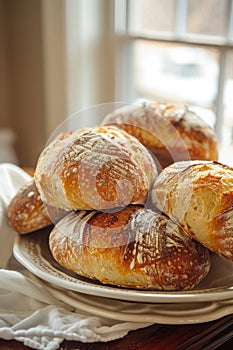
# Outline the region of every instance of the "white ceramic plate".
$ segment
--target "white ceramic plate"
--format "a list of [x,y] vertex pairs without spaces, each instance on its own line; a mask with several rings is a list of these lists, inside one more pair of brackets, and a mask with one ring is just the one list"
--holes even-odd
[[108,298],[101,297],[65,290],[33,276],[34,280],[35,279],[55,297],[59,300],[67,304],[76,310],[86,313],[87,312],[97,316],[113,319],[118,321],[150,323],[167,324],[192,324],[212,321],[233,313],[233,300],[218,301],[193,303],[194,302],[186,303],[145,303],[129,302]]
[[212,267],[207,277],[192,291],[171,292],[136,289],[130,289],[101,284],[95,281],[81,277],[62,268],[53,258],[49,249],[48,240],[48,235],[45,231],[23,236],[17,236],[14,246],[13,251],[15,258],[26,268],[35,275],[43,280],[70,291],[80,292],[88,295],[92,295],[114,299],[148,303],[178,303],[209,302],[233,299],[233,264],[232,262],[213,254],[212,257]]

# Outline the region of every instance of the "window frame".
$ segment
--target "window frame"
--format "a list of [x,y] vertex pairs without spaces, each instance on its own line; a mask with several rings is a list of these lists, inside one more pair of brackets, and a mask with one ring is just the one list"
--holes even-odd
[[[187,13],[187,0],[176,0],[176,14],[175,29],[173,33],[164,35],[160,33],[138,33],[129,31],[129,20],[130,0],[114,0],[114,30],[116,37],[116,73],[115,75],[116,83],[115,87],[116,99],[120,100],[125,99],[128,101],[136,100],[133,94],[133,88],[131,83],[132,71],[132,46],[134,42],[138,40],[151,41],[156,43],[181,44],[201,48],[209,48],[217,50],[219,54],[219,72],[217,85],[217,94],[215,104],[215,109],[216,121],[214,127],[220,143],[222,143],[222,130],[224,111],[224,86],[226,79],[227,60],[230,53],[233,53],[233,0],[227,0],[227,7],[228,7],[226,23],[226,33],[225,37],[202,35],[204,36],[191,35],[185,32],[185,28]],[[126,67],[128,67],[128,71],[126,76]]]

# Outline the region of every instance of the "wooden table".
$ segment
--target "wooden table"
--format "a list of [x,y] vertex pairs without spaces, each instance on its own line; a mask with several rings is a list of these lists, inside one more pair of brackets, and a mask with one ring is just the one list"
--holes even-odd
[[[215,321],[200,324],[190,325],[160,325],[156,324],[143,329],[130,332],[128,335],[121,339],[105,343],[85,343],[69,341],[64,341],[58,349],[62,350],[140,350],[206,350],[211,350],[215,349],[222,350],[232,350],[233,342],[233,315],[230,315]],[[30,348],[25,346],[21,343],[13,341],[0,340],[0,350],[29,350]]]

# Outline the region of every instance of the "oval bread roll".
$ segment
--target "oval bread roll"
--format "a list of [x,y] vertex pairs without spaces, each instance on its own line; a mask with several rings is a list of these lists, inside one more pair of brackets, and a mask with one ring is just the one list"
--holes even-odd
[[52,254],[57,262],[65,268],[82,276],[97,280],[101,282],[118,286],[137,288],[149,288],[161,290],[186,290],[194,288],[208,273],[210,265],[209,251],[197,242],[193,240],[177,225],[166,217],[138,205],[130,205],[121,211],[114,213],[108,213],[92,211],[81,211],[69,214],[54,227],[50,234],[49,243]]
[[107,126],[97,127],[75,132],[64,138],[58,137],[43,150],[38,160],[34,177],[38,188],[43,200],[50,205],[69,210],[111,209],[125,206],[132,202],[144,201],[150,189],[157,174],[157,167],[152,157],[146,148],[135,138],[126,132],[115,127]]
[[11,201],[8,207],[8,218],[9,224],[13,227],[15,231],[21,234],[26,234],[43,228],[52,224],[65,215],[65,212],[57,208],[51,207],[45,207],[42,201],[39,193],[35,184],[34,178],[19,190]]
[[152,201],[155,206],[161,210],[182,227],[190,236],[198,241],[214,252],[227,258],[233,261],[233,168],[216,162],[206,161],[193,161],[189,162],[181,162],[172,165],[163,170],[155,182],[152,191]]
[[218,144],[216,135],[212,128],[202,119],[186,105],[176,105],[158,102],[159,103],[144,103],[140,105],[133,105],[120,108],[113,112],[108,114],[103,120],[102,124],[115,125],[125,130],[129,133],[134,136],[150,150],[155,156],[160,167],[163,168],[175,162],[183,160],[194,160],[198,159],[205,160],[218,160]]

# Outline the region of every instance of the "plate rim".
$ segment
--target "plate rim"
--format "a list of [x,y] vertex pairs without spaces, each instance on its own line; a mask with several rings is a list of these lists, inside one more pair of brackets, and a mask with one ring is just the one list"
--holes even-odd
[[[228,315],[233,313],[233,301],[232,299],[232,303],[226,305],[214,301],[205,303],[209,304],[206,309],[211,309],[205,312],[205,308],[203,310],[201,309],[190,310],[190,313],[181,314],[175,315],[175,313],[169,314],[169,310],[163,314],[161,311],[156,313],[156,311],[149,313],[138,314],[134,313],[123,313],[116,311],[104,310],[91,305],[91,307],[87,304],[81,302],[83,305],[81,308],[82,311],[85,311],[85,306],[88,306],[88,312],[94,312],[94,314],[103,317],[111,318],[116,320],[116,317],[119,321],[132,322],[141,322],[146,322],[151,323],[179,325],[186,324],[193,324],[212,321]],[[52,292],[55,297],[62,301],[67,303],[71,306],[76,307],[80,310],[80,303],[75,301],[73,302],[71,301],[72,297],[65,293],[65,298],[61,291]]]

